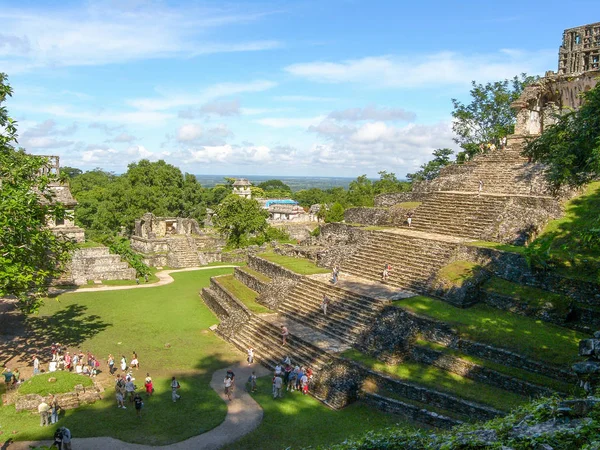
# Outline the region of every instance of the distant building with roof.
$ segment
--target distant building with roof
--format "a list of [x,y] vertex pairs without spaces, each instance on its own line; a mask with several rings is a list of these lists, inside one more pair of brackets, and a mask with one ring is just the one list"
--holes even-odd
[[252,184],[251,184],[249,180],[244,178],[237,178],[233,184],[233,194],[237,195],[243,198],[250,199],[251,197],[251,192],[250,188]]

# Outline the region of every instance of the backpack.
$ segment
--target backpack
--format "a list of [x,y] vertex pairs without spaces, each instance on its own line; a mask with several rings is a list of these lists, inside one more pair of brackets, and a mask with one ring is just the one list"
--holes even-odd
[[54,440],[56,441],[60,441],[62,442],[63,437],[63,433],[61,429],[59,427],[54,434]]

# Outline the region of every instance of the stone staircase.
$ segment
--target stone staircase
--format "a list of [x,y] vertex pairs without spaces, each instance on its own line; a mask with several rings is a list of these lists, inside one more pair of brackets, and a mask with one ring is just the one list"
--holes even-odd
[[[333,286],[323,282],[304,277],[292,290],[286,297],[284,301],[279,305],[278,312],[283,315],[351,345],[357,342],[363,332],[367,330],[387,302],[378,300],[365,296],[358,295],[350,291]],[[326,315],[323,314],[321,307],[323,293],[331,300]]]
[[187,236],[168,237],[167,240],[168,250],[167,263],[169,267],[176,268],[196,267],[200,265],[199,255],[193,237]]
[[74,251],[71,263],[70,275],[74,283],[80,285],[86,284],[88,280],[116,280],[127,279],[132,280],[136,278],[136,273],[135,269],[131,268],[127,262],[121,260],[120,255],[110,254],[108,247],[93,247],[91,248],[81,248]]
[[428,290],[430,281],[434,278],[438,270],[447,263],[458,244],[438,240],[417,238],[407,235],[382,231],[373,231],[365,242],[361,244],[356,252],[341,265],[342,271],[374,281],[380,281],[384,265],[388,262],[392,267],[392,271],[386,283],[399,288],[411,290],[416,292]]

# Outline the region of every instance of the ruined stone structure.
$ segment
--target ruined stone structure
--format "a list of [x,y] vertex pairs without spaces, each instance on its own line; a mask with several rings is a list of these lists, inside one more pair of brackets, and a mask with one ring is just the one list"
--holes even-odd
[[[74,218],[74,212],[77,202],[72,195],[68,184],[57,181],[49,184],[49,189],[53,195],[53,201],[59,202],[64,205],[67,214],[63,220],[57,222],[52,218],[48,218],[47,225],[54,234],[74,240],[76,242],[85,242],[85,233],[83,229],[75,225]],[[42,169],[42,174],[49,174],[58,176],[60,172],[60,164],[58,156],[46,156],[48,159],[48,165]]]
[[243,198],[250,199],[251,197],[251,192],[250,188],[251,184],[246,178],[240,178],[235,180],[233,184],[233,194],[237,195]]
[[156,267],[168,266],[174,268],[193,267],[221,260],[221,249],[225,244],[223,240],[214,233],[202,230],[195,219],[168,217],[157,217],[150,213],[146,213],[141,219],[135,221],[134,235],[130,238],[132,248],[143,255],[146,264]]
[[562,44],[559,50],[559,55],[558,74],[565,75],[580,74],[587,71],[600,69],[600,22],[592,24],[571,28],[564,31]]
[[81,248],[74,251],[69,267],[63,277],[63,282],[70,283],[77,285],[84,285],[91,280],[132,280],[136,278],[136,270],[130,267],[127,262],[121,260],[121,256],[110,253],[108,247],[102,247]]

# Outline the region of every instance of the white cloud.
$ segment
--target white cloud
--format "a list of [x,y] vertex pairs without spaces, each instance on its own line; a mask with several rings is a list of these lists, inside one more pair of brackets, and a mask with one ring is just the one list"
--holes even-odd
[[118,135],[112,138],[107,140],[106,142],[125,143],[130,143],[136,140],[136,137],[125,132],[123,132]]
[[73,144],[75,141],[55,138],[58,136],[69,136],[75,133],[78,128],[77,124],[73,123],[69,126],[63,128],[59,128],[54,120],[49,119],[42,122],[31,124],[21,135],[19,139],[19,144],[27,149],[35,149],[42,148],[53,149],[67,147]]
[[249,7],[238,7],[236,14],[227,9],[208,8],[194,5],[171,7],[162,2],[141,3],[132,7],[123,6],[117,2],[97,4],[86,2],[83,7],[67,9],[59,5],[51,8],[15,8],[3,7],[0,11],[0,22],[4,25],[0,37],[0,64],[7,72],[27,71],[42,67],[56,67],[109,64],[149,58],[188,57],[212,53],[257,51],[281,47],[281,42],[270,40],[242,41],[212,41],[206,35],[215,28],[258,21],[264,14],[251,11]]
[[298,118],[280,117],[264,118],[255,120],[254,122],[268,127],[277,128],[287,128],[294,127],[307,128],[312,125],[316,124],[323,120],[324,116],[317,116],[319,117],[305,118]]
[[379,108],[375,105],[369,105],[363,108],[351,108],[338,111],[334,111],[329,114],[330,118],[338,120],[358,121],[371,120],[379,120],[383,121],[394,120],[411,121],[416,118],[416,113],[399,108]]
[[202,134],[202,127],[197,124],[185,124],[180,127],[177,133],[177,140],[181,142],[186,142],[193,141],[199,138]]
[[424,86],[464,85],[473,80],[480,82],[509,78],[521,73],[542,74],[554,60],[554,51],[541,51],[533,53],[515,50],[503,49],[494,54],[468,55],[451,52],[443,52],[419,56],[374,56],[338,62],[315,62],[294,64],[284,68],[288,73],[317,82],[330,83],[359,83],[374,87],[387,87],[406,88]]
[[337,101],[338,99],[330,97],[309,96],[301,95],[287,95],[283,96],[278,96],[273,98],[278,101],[293,102],[330,102]]

